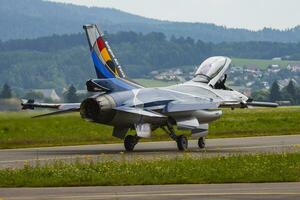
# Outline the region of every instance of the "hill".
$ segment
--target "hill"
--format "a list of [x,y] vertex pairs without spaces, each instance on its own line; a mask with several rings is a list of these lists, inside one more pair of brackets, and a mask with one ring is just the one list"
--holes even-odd
[[90,8],[82,6],[77,6],[69,4],[56,3],[39,0],[0,0],[0,11],[1,15],[0,22],[0,40],[18,39],[25,38],[35,38],[43,36],[48,36],[54,34],[68,34],[81,32],[82,25],[88,23],[96,23],[101,25],[103,29],[110,32],[127,31],[132,31],[144,33],[155,32],[162,32],[168,37],[174,35],[178,37],[182,36],[216,43],[225,41],[229,42],[236,41],[266,41],[289,42],[296,42],[300,41],[300,26],[296,27],[292,29],[283,31],[270,29],[265,29],[258,31],[251,31],[244,29],[234,29],[221,26],[217,26],[213,24],[173,22],[150,19],[120,11],[120,10],[105,8]]

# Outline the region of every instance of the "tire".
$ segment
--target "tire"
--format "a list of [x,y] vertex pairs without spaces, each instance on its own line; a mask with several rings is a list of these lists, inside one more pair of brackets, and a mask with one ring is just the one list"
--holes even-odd
[[183,151],[187,150],[188,146],[188,142],[187,138],[183,135],[179,135],[181,136],[178,136],[177,140],[177,144],[178,150]]
[[128,151],[133,151],[136,144],[137,144],[137,140],[136,137],[131,135],[127,135],[124,140],[124,146],[127,152]]
[[201,149],[205,148],[205,138],[204,137],[200,137],[198,140],[198,147]]

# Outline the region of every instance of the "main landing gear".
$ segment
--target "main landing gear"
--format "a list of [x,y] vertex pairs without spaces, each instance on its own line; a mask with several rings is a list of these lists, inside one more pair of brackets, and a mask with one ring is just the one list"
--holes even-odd
[[186,137],[187,136],[181,135],[179,136],[178,136],[176,141],[177,143],[178,150],[183,151],[187,150],[188,146],[188,141]]
[[[178,150],[183,151],[187,150],[188,148],[188,140],[186,136],[182,135],[177,136],[173,127],[169,125],[168,124],[167,128],[163,127],[162,128],[172,139],[176,141],[178,149]],[[205,137],[200,137],[198,140],[198,147],[201,149],[205,148],[206,144],[205,141]]]
[[183,151],[187,150],[188,148],[188,140],[186,136],[182,135],[177,136],[175,133],[175,131],[173,127],[168,125],[167,128],[167,129],[164,127],[161,128],[175,141],[176,141],[178,150]]
[[[177,136],[173,127],[168,125],[166,129],[166,127],[162,127],[163,130],[175,141],[176,141],[178,150],[182,151],[186,151],[188,148],[188,140],[186,136],[182,135]],[[126,150],[127,151],[129,152],[134,150],[135,145],[138,143],[140,138],[136,135],[127,135],[124,140],[124,146]],[[205,137],[200,137],[198,140],[198,147],[201,149],[205,148],[206,144],[205,143]]]
[[128,151],[133,151],[135,146],[138,142],[140,138],[136,135],[135,136],[131,135],[127,135],[124,140],[124,146],[127,152]]

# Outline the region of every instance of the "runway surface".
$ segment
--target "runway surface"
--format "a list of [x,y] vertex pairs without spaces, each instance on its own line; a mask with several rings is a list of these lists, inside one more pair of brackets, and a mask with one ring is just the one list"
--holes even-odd
[[256,184],[212,184],[190,185],[168,185],[160,186],[162,185],[148,186],[113,186],[91,187],[41,188],[20,188],[0,189],[0,200],[34,200],[39,199],[56,200],[67,199],[77,200],[114,199],[123,200],[134,199],[152,200],[157,199],[161,200],[174,199],[172,200],[183,199],[191,200],[194,199],[205,199],[212,200],[210,199],[229,200],[227,199],[246,200],[260,199],[271,200],[289,200],[300,199],[300,183],[260,183]]
[[65,146],[61,147],[39,148],[17,149],[5,150],[0,150],[0,168],[13,168],[22,167],[25,163],[28,164],[35,165],[37,162],[41,164],[52,162],[55,160],[62,160],[70,162],[77,160],[88,161],[92,160],[102,161],[114,159],[116,160],[145,159],[170,158],[183,156],[187,153],[193,156],[202,157],[221,155],[227,155],[247,153],[266,152],[300,152],[300,135],[293,135],[289,136],[252,137],[244,138],[212,139],[206,140],[207,146],[204,150],[200,150],[197,146],[197,140],[189,140],[189,152],[178,152],[175,141],[161,142],[155,142],[141,143],[137,144],[135,151],[130,153],[124,152],[123,144],[90,145],[76,146]]

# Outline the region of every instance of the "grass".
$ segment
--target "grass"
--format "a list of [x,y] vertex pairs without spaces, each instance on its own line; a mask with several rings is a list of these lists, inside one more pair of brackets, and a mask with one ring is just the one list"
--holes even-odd
[[269,109],[265,108],[255,109],[237,109],[232,111],[227,109],[224,113],[223,117],[219,120],[211,124],[210,129],[210,137],[214,138],[227,137],[261,136],[282,135],[300,134],[300,126],[299,122],[300,116],[300,107],[278,107],[280,108]]
[[164,184],[188,184],[211,183],[228,183],[271,182],[285,182],[300,181],[300,154],[276,154],[238,155],[226,157],[202,158],[191,158],[188,153],[184,158],[157,160],[114,161],[82,163],[78,162],[71,164],[60,162],[43,166],[38,166],[34,167],[26,166],[21,169],[8,169],[0,170],[0,187],[44,187],[77,186],[84,186],[99,185],[103,186],[110,185],[141,185]]
[[[88,122],[80,118],[79,114],[71,114],[34,119],[30,117],[41,113],[31,112],[2,112],[0,115],[0,148],[36,147],[41,146],[75,145],[80,144],[89,144],[110,143],[123,142],[111,136],[112,128],[107,126]],[[210,124],[209,134],[208,138],[215,138],[234,137],[255,136],[300,134],[300,107],[282,107],[274,109],[237,109],[233,111],[225,109],[222,118]],[[159,129],[153,134],[152,140],[156,141],[161,140],[169,140],[168,136]],[[187,132],[177,131],[179,133],[190,134]]]

